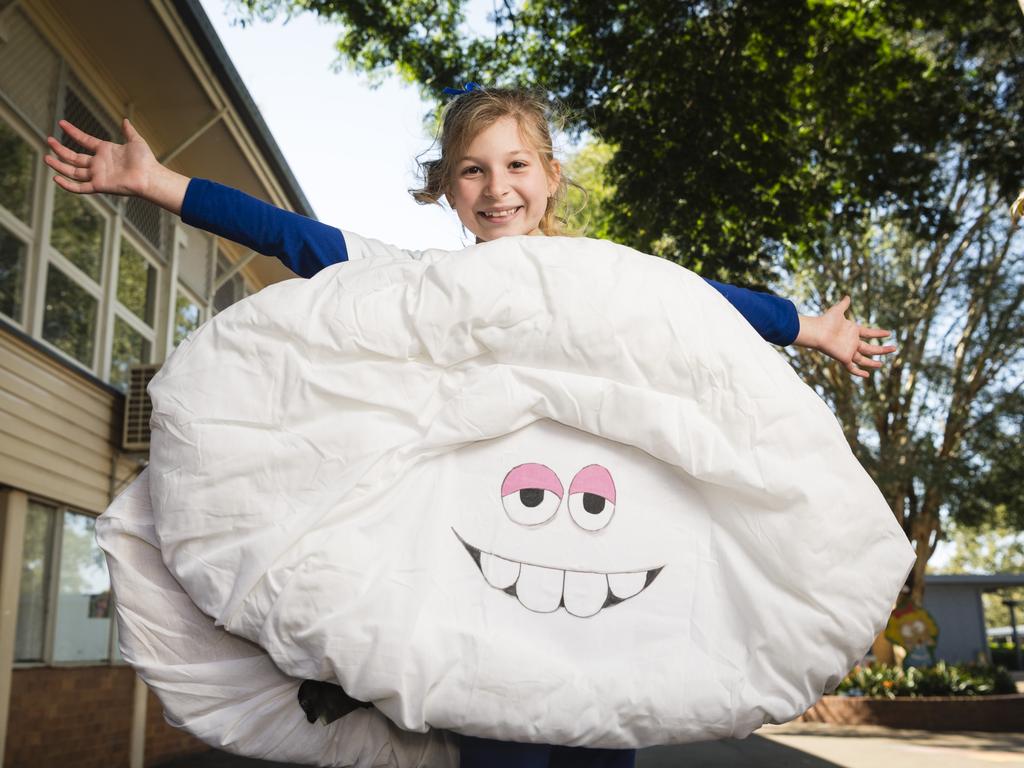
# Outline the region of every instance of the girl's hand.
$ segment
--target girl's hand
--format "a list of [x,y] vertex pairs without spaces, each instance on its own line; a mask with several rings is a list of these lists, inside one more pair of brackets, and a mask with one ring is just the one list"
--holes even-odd
[[105,141],[86,133],[67,121],[62,119],[59,124],[70,137],[92,154],[76,153],[53,137],[48,137],[47,142],[54,154],[44,157],[44,162],[61,175],[53,177],[56,184],[67,191],[80,194],[106,193],[142,197],[178,215],[189,179],[161,165],[146,142],[126,118],[121,125],[127,143],[121,144]]
[[800,329],[795,344],[820,351],[843,364],[852,375],[865,378],[870,375],[871,370],[882,367],[882,361],[873,357],[890,354],[896,350],[896,345],[884,345],[870,343],[870,339],[881,339],[890,336],[890,331],[862,326],[846,318],[845,314],[852,301],[847,296],[819,317],[800,317]]

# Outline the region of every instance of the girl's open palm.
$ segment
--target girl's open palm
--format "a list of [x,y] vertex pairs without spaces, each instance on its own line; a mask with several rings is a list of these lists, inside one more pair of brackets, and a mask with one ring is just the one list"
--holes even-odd
[[100,139],[84,132],[66,120],[60,120],[59,124],[68,136],[92,154],[76,153],[53,137],[48,137],[47,142],[54,154],[43,158],[47,165],[61,175],[54,177],[54,181],[62,188],[71,192],[83,194],[101,193],[146,196],[154,172],[160,166],[149,146],[125,117],[121,126],[127,143],[118,144]]
[[846,296],[819,317],[801,318],[801,331],[795,343],[816,349],[841,363],[854,377],[867,377],[872,369],[880,368],[883,363],[875,357],[889,355],[897,349],[894,345],[874,344],[872,340],[885,338],[891,335],[889,331],[860,325],[845,316],[850,306],[850,297]]

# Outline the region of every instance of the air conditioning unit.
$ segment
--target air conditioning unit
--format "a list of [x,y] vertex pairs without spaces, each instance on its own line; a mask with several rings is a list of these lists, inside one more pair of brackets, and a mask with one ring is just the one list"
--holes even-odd
[[123,424],[121,450],[130,452],[148,451],[150,444],[150,420],[152,412],[152,404],[147,391],[147,386],[160,368],[161,364],[142,364],[130,366]]

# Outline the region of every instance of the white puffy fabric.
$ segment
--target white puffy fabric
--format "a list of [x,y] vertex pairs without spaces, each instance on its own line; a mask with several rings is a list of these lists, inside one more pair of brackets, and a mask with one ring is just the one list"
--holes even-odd
[[677,265],[610,243],[579,238],[510,237],[457,252],[406,252],[345,233],[351,260],[308,279],[275,284],[220,313],[181,345],[149,387],[154,405],[150,479],[155,534],[165,564],[197,607],[229,632],[259,645],[288,677],[332,680],[406,730],[442,729],[502,740],[602,747],[629,747],[746,735],[764,723],[792,720],[838,682],[882,629],[913,559],[912,550],[877,489],[852,454],[830,410],[715,290]]
[[126,659],[161,700],[167,721],[218,748],[267,760],[365,768],[457,768],[458,748],[452,735],[436,729],[425,734],[401,731],[375,709],[360,709],[327,725],[309,725],[298,703],[297,694],[301,681],[287,678],[262,649],[219,628],[193,604],[163,564],[155,534],[147,470],[125,490],[96,522],[97,538],[107,557],[110,574],[116,589],[119,641]]

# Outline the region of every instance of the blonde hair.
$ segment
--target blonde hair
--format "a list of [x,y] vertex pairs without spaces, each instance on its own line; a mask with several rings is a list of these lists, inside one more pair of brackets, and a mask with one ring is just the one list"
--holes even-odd
[[[555,176],[554,157],[551,123],[561,126],[563,120],[558,108],[550,103],[542,93],[520,88],[487,88],[477,87],[449,101],[442,112],[440,129],[434,143],[440,148],[440,157],[418,161],[424,186],[409,191],[419,204],[437,204],[448,191],[455,172],[455,165],[476,136],[502,118],[510,117],[515,120],[523,137],[538,154],[549,179]],[[554,192],[549,198],[538,228],[546,235],[563,235],[565,216],[559,213],[564,204],[568,186],[576,186],[562,174]]]

